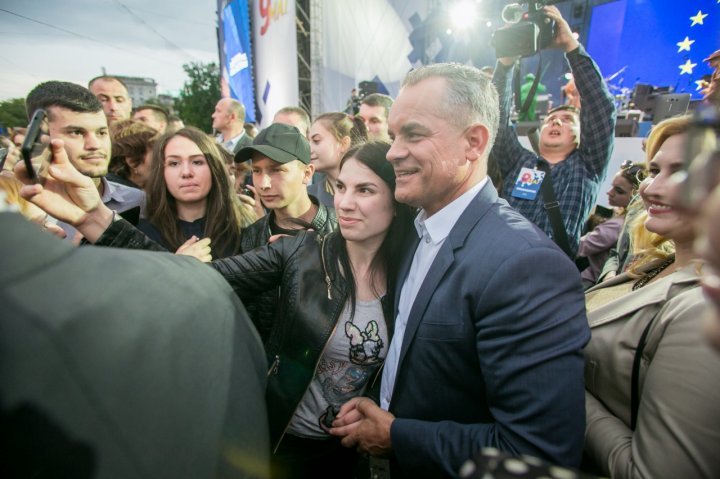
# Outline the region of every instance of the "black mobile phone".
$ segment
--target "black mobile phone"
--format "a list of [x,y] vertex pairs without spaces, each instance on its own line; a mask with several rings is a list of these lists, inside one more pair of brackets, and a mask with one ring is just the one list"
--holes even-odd
[[46,113],[44,109],[39,109],[34,112],[27,129],[26,136],[21,147],[21,154],[26,167],[27,173],[31,180],[35,182],[39,182],[39,177],[32,164],[32,157],[35,146],[39,142],[42,131],[43,123],[46,117]]
[[241,189],[240,193],[244,195],[248,196],[252,198],[255,198],[255,196],[253,192],[248,188],[245,187]]
[[0,171],[4,169],[4,166],[8,155],[9,149],[4,147],[0,148]]

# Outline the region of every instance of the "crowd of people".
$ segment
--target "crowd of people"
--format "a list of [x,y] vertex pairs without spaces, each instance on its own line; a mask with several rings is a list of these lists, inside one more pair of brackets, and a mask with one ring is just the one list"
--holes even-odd
[[[236,99],[220,98],[210,115],[216,137],[182,124],[157,105],[133,106],[123,82],[109,75],[92,79],[86,87],[62,81],[41,82],[26,97],[28,119],[38,110],[46,111],[40,154],[26,162],[12,145],[0,176],[0,244],[7,255],[0,270],[0,427],[11,477],[256,477],[260,478],[479,477],[502,470],[520,477],[608,476],[613,478],[720,477],[720,412],[720,226],[719,104],[706,103],[702,122],[690,115],[667,119],[652,128],[645,148],[615,171],[608,196],[612,218],[588,227],[614,145],[615,107],[599,69],[554,6],[543,8],[557,26],[552,47],[564,51],[580,101],[553,109],[543,119],[535,152],[522,147],[511,121],[513,58],[499,58],[492,75],[465,64],[433,64],[409,72],[396,98],[374,93],[358,99],[357,112],[324,112],[312,118],[301,107],[286,106],[259,132],[245,122],[245,107]],[[26,131],[19,130],[6,141],[19,146]]]

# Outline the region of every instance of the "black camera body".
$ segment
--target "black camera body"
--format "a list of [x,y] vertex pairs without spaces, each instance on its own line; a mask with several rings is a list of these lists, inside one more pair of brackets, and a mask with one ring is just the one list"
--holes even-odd
[[[547,5],[558,3],[558,0],[542,0],[540,1],[528,1],[507,5],[503,11],[503,17],[506,22],[513,24],[496,30],[493,34],[491,44],[496,50],[496,57],[529,57],[534,55],[540,50],[550,45],[555,36],[555,22],[545,15],[542,8]],[[523,13],[521,9],[521,4],[528,4],[528,12]]]

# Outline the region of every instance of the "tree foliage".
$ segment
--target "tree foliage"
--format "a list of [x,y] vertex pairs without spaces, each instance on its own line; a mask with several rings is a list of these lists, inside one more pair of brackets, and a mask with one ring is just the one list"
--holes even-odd
[[220,86],[220,71],[216,63],[205,64],[193,62],[182,66],[188,77],[175,104],[175,108],[180,118],[188,125],[195,126],[208,133],[212,132],[212,121],[211,116],[217,102],[221,97]]
[[25,108],[25,102],[24,98],[15,98],[10,100],[0,101],[0,125],[6,128],[15,127],[23,127],[27,126],[28,120]]

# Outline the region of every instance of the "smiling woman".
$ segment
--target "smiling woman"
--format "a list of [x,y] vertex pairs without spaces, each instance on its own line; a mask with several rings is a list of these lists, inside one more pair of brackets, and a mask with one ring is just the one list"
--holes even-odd
[[[587,456],[602,475],[613,477],[720,477],[720,465],[715,455],[720,438],[720,378],[717,373],[720,363],[720,356],[705,343],[701,333],[701,323],[706,304],[699,286],[699,273],[702,267],[692,249],[694,238],[691,216],[680,207],[680,187],[673,174],[684,169],[685,144],[691,119],[680,117],[660,122],[652,131],[648,141],[649,177],[640,185],[640,193],[647,212],[645,219],[638,222],[636,228],[652,232],[642,261],[630,268],[630,272],[615,277],[588,291],[586,299],[592,338],[585,351],[586,361],[585,375],[587,423],[585,439]],[[675,255],[667,255],[663,246],[667,243],[674,244]]]
[[137,227],[152,239],[171,251],[177,250],[185,241],[193,236],[211,238],[213,257],[222,258],[239,252],[241,229],[250,225],[256,219],[253,212],[240,205],[232,190],[224,165],[222,153],[212,139],[198,129],[188,127],[160,138],[155,144],[147,190],[147,220],[142,220]]

